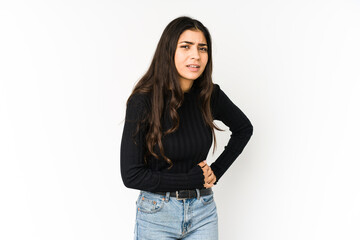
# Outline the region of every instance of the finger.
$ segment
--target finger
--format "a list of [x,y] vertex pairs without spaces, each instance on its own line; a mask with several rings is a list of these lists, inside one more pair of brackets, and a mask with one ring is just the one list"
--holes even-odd
[[210,177],[206,180],[207,184],[208,182],[209,184],[214,182],[215,178],[214,176]]
[[216,177],[215,177],[210,181],[209,185],[210,184],[214,185],[214,184],[216,181]]
[[207,182],[209,182],[214,178],[214,174],[211,172],[206,175],[205,176]]
[[204,160],[198,164],[201,164],[201,166],[207,165],[207,161],[205,160]]
[[203,175],[206,177],[210,176],[209,175],[208,169],[205,165],[205,167],[201,169],[203,170]]
[[213,171],[209,165],[209,176],[215,176],[214,172]]
[[208,178],[208,181],[206,182],[210,183],[214,183],[216,181],[216,177],[214,173],[212,171],[211,174]]
[[205,189],[206,188],[210,188],[213,187],[213,184],[206,183],[207,184],[204,184]]
[[209,186],[208,185],[210,184],[213,179],[209,177],[206,175],[205,175],[204,179],[204,183],[208,188]]
[[[202,162],[198,164],[204,171],[204,168],[208,169],[209,166],[203,161],[204,162]],[[208,170],[206,170],[206,171],[207,171]]]
[[210,184],[210,185],[215,183],[216,179],[217,178],[213,175],[212,177],[206,178],[205,177],[204,181],[206,184]]
[[209,167],[207,174],[208,177],[211,177],[215,175],[211,168]]
[[205,183],[204,186],[205,188],[209,188],[213,186],[212,185],[208,183]]
[[202,166],[200,166],[204,173],[206,173],[208,171],[206,167],[206,165]]
[[214,172],[210,169],[208,169],[210,170],[205,173],[204,171],[205,178],[209,180],[209,182],[211,178],[212,180],[215,176]]

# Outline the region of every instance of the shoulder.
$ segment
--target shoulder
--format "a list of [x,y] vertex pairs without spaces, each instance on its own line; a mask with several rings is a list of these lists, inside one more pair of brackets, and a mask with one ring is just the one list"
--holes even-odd
[[217,111],[218,106],[218,102],[220,90],[220,86],[217,84],[213,83],[213,88],[210,100],[210,105],[212,114],[214,119],[216,118],[218,110]]
[[213,86],[212,97],[217,97],[220,91],[220,87],[219,84],[214,83]]
[[225,111],[229,111],[230,108],[231,110],[234,104],[225,93],[218,84],[213,84],[213,90],[211,98],[211,107],[214,119],[216,119]]
[[151,106],[150,96],[148,94],[144,93],[135,93],[131,95],[130,95],[127,101],[126,110],[126,114],[128,119],[136,119],[143,118],[146,114],[150,112]]
[[221,90],[219,85],[214,83],[213,86],[213,88],[211,96],[211,104],[212,108],[216,107],[219,97],[220,93]]
[[127,106],[128,108],[132,108],[134,107],[146,109],[150,107],[151,105],[150,97],[148,94],[144,93],[133,93],[135,94],[130,95],[127,102]]

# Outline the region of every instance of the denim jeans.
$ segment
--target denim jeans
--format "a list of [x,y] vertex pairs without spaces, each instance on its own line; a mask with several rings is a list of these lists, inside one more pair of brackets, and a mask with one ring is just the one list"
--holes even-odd
[[157,194],[145,191],[141,191],[136,202],[136,219],[134,232],[135,240],[166,240],[170,239],[197,240],[203,239],[210,240],[218,240],[218,218],[216,205],[214,199],[214,193],[204,196],[189,199],[177,200],[176,197],[170,197],[170,193],[168,192],[164,195]]

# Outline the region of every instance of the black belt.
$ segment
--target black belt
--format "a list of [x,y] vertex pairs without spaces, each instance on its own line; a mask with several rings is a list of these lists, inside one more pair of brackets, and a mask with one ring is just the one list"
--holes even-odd
[[[181,200],[185,199],[196,198],[197,196],[197,192],[194,188],[194,190],[182,190],[170,192],[170,197],[176,197],[177,200]],[[212,194],[213,192],[211,188],[204,188],[206,189],[201,189],[199,190],[200,194],[200,196],[204,196]],[[166,195],[167,192],[154,192],[155,194]]]

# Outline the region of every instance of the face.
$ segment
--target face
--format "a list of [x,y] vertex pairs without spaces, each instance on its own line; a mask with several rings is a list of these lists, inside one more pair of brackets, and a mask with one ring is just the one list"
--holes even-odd
[[203,72],[206,66],[208,59],[208,48],[205,36],[201,31],[185,30],[179,37],[174,59],[176,68],[178,73],[180,82],[183,81],[187,82],[196,80]]

